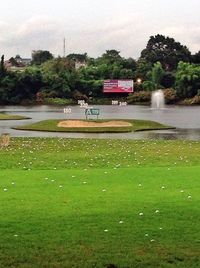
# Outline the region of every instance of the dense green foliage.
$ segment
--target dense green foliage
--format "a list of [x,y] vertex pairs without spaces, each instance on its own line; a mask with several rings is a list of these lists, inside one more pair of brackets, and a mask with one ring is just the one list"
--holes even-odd
[[[54,103],[53,99],[72,99],[75,101],[82,99],[89,101],[101,98],[120,98],[122,94],[103,94],[103,81],[106,79],[131,79],[135,80],[134,89],[135,92],[151,91],[159,88],[168,89],[177,89],[175,101],[185,98],[190,98],[198,95],[199,85],[199,52],[193,55],[190,52],[186,47],[177,42],[172,38],[166,37],[162,35],[150,36],[146,47],[141,53],[140,57],[137,61],[132,58],[125,58],[121,56],[119,51],[113,49],[107,51],[97,58],[90,58],[87,53],[81,54],[72,53],[65,57],[54,58],[52,54],[48,51],[35,51],[32,56],[32,65],[25,68],[6,69],[4,63],[4,56],[1,57],[0,70],[0,104],[18,104],[23,102]],[[124,94],[123,97],[128,97],[128,94]],[[12,58],[9,63],[12,63]]]
[[178,67],[176,75],[176,84],[177,94],[178,96],[183,98],[188,97],[193,97],[198,94],[200,94],[200,65],[191,64],[187,63],[180,62],[178,66]]
[[78,267],[89,268],[93,267],[102,268],[148,267],[173,268],[198,268],[200,263],[199,233],[200,183],[199,179],[200,169],[199,155],[200,151],[200,142],[172,141],[148,141],[80,139],[19,138],[12,139],[9,147],[0,149],[0,174],[1,178],[0,211],[1,216],[0,230],[1,236],[0,259],[0,268],[28,268]]
[[176,69],[177,66],[179,61],[181,61],[190,62],[191,56],[191,54],[187,47],[182,45],[178,42],[177,42],[172,38],[166,37],[159,34],[155,36],[151,36],[148,42],[146,49],[144,49],[141,53],[141,57],[147,61],[147,62],[151,62],[153,64],[159,61],[166,70],[172,70]]
[[38,50],[37,51],[33,51],[32,56],[32,64],[39,65],[40,65],[45,62],[49,60],[53,59],[53,55],[48,51]]

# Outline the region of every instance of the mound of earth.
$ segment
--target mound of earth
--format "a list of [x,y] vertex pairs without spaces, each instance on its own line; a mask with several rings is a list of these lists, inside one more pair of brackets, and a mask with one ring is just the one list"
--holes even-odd
[[128,122],[124,121],[118,121],[116,120],[104,122],[83,121],[79,120],[65,120],[67,121],[63,121],[59,122],[57,126],[59,127],[72,128],[82,128],[87,127],[85,128],[92,127],[127,127],[132,126],[132,124]]

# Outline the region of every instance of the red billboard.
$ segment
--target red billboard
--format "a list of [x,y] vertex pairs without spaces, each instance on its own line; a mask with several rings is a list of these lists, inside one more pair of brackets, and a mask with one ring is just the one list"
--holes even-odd
[[105,80],[104,83],[103,92],[106,93],[129,93],[133,92],[133,80]]

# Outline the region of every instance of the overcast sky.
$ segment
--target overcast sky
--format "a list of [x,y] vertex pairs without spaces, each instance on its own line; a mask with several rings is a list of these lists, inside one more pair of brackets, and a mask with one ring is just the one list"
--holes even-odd
[[138,58],[142,49],[145,48],[150,36],[158,33],[172,37],[188,47],[193,54],[200,50],[200,0],[97,0],[7,0],[1,2],[0,15],[0,54],[5,54],[6,59],[19,53],[23,57],[30,57],[32,50],[42,49],[51,51],[55,56],[63,54],[63,38],[66,37],[66,54],[73,53],[82,53],[86,52],[91,56],[95,57],[100,55],[108,49],[116,49],[120,51],[122,56],[129,57]]

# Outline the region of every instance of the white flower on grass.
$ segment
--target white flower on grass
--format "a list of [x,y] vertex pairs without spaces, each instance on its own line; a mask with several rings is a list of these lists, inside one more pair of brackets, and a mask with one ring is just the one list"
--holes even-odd
[[84,180],[83,184],[87,184],[86,180],[85,182]]
[[163,189],[165,189],[165,186],[160,187]]
[[146,232],[145,236],[148,237],[149,236]]
[[102,192],[106,192],[106,189],[103,189]]
[[183,190],[179,191],[182,193],[185,191]]
[[190,195],[188,195],[188,199],[191,199],[193,197]]
[[144,215],[141,211],[139,214],[139,216],[143,216]]
[[48,180],[47,176],[45,179],[46,180]]
[[143,184],[138,184],[139,187],[143,186],[141,185]]
[[108,232],[108,229],[105,229],[104,232]]
[[160,227],[159,226],[159,230],[162,230],[164,228]]
[[120,219],[119,224],[123,224],[123,221],[121,220]]
[[16,235],[15,233],[14,237],[18,237],[17,233]]
[[155,209],[155,213],[159,213],[159,212],[158,208],[156,211]]
[[62,188],[64,186],[60,185],[59,184],[59,188]]
[[52,182],[56,181],[52,179],[51,182]]
[[15,185],[15,182],[10,183],[13,185]]
[[151,238],[150,242],[154,242],[156,240],[152,239]]
[[5,191],[8,191],[8,189],[6,188],[2,189]]

